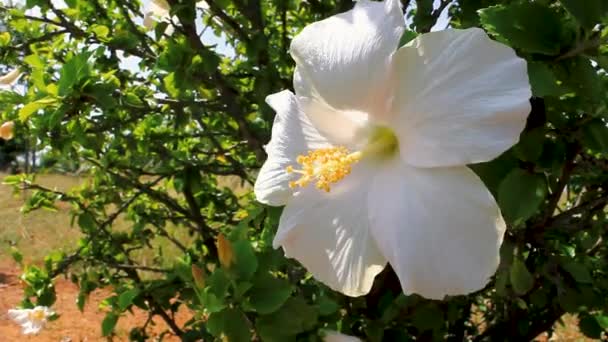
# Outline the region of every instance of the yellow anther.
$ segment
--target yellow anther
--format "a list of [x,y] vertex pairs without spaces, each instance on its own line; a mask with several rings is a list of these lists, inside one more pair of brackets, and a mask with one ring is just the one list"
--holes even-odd
[[311,182],[316,181],[316,188],[329,192],[331,189],[331,185],[341,180],[351,172],[352,165],[360,160],[362,156],[361,152],[349,153],[347,148],[340,146],[329,148],[309,151],[307,155],[301,155],[296,158],[297,163],[301,165],[302,169],[294,169],[291,165],[286,168],[286,173],[298,173],[302,175],[298,180],[289,182],[290,188],[303,187],[307,186]]

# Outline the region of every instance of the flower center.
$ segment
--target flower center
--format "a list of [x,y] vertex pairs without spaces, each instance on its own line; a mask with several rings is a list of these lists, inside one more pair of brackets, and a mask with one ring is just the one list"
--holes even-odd
[[301,167],[297,169],[290,165],[286,169],[286,173],[296,173],[302,175],[299,179],[289,183],[290,188],[303,188],[314,181],[318,189],[330,192],[331,188],[331,184],[335,184],[351,173],[353,164],[365,157],[373,157],[384,159],[393,155],[398,150],[398,141],[396,136],[392,130],[387,127],[379,126],[371,129],[368,142],[361,151],[350,152],[346,147],[340,146],[309,151],[307,155],[299,155],[296,160]]
[[30,311],[30,312],[28,315],[29,320],[32,321],[40,321],[44,320],[45,316],[45,312],[42,310],[37,309],[37,310]]
[[294,169],[291,165],[285,170],[289,173],[298,173],[302,175],[297,181],[293,181],[289,183],[290,188],[303,187],[316,180],[316,188],[330,192],[330,184],[338,182],[351,172],[352,165],[363,157],[360,151],[349,153],[347,147],[339,146],[309,151],[307,155],[301,155],[297,157],[297,163],[301,165],[303,169]]

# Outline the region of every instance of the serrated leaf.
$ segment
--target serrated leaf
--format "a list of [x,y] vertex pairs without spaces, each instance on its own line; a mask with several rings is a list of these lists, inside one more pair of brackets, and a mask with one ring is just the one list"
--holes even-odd
[[499,5],[490,7],[479,11],[480,19],[482,26],[488,31],[508,41],[513,47],[518,48],[530,53],[536,53],[548,55],[556,55],[561,51],[562,41],[561,23],[558,14],[552,9],[546,5],[536,2],[525,2],[523,3],[514,3],[507,5]]
[[511,266],[510,271],[510,280],[513,290],[519,295],[523,295],[532,289],[534,283],[534,279],[532,275],[528,270],[524,262],[519,259],[520,258],[515,258]]
[[515,224],[521,223],[533,216],[545,199],[547,191],[547,186],[545,177],[539,174],[534,174],[521,169],[515,169],[509,173],[505,179],[501,182],[498,192],[498,202],[503,214],[508,222]]

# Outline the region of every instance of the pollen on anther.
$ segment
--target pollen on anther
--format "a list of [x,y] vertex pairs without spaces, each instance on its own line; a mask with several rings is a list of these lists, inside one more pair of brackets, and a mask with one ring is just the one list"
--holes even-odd
[[305,187],[311,182],[315,182],[316,188],[330,193],[331,185],[341,180],[346,176],[351,173],[352,165],[360,160],[362,155],[361,152],[350,153],[345,147],[339,146],[330,148],[309,151],[307,155],[299,155],[296,160],[301,166],[301,170],[295,169],[291,165],[286,168],[286,173],[298,173],[302,175],[298,180],[289,182],[289,188]]

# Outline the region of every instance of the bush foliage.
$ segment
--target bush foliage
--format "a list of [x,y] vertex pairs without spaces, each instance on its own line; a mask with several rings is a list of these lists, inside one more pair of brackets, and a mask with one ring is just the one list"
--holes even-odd
[[[351,0],[206,0],[208,8],[195,7],[195,0],[170,0],[171,18],[148,32],[141,24],[144,8],[138,0],[65,0],[65,6],[49,0],[27,0],[23,7],[1,7],[0,59],[4,71],[17,66],[26,74],[15,89],[0,92],[1,121],[15,120],[18,141],[27,141],[62,169],[79,170],[87,175],[86,183],[65,193],[40,186],[32,174],[11,175],[3,181],[17,188],[35,189],[24,210],[52,209],[59,201],[71,204],[74,225],[83,236],[71,250],[52,252],[41,266],[25,266],[22,280],[26,283],[24,306],[52,305],[56,299],[52,280],[65,273],[81,288],[77,304],[82,308],[92,290],[108,287],[113,293],[105,302],[110,310],[102,324],[103,335],[111,335],[116,321],[135,306],[163,319],[184,341],[226,339],[230,341],[317,341],[323,329],[337,330],[373,341],[442,340],[528,340],[551,328],[564,313],[577,313],[582,333],[597,339],[608,327],[608,262],[606,205],[608,201],[608,2],[601,0],[440,0],[402,0],[409,25],[404,41],[431,29],[443,11],[449,12],[449,24],[454,28],[482,27],[495,39],[514,48],[527,61],[533,93],[532,110],[520,142],[493,162],[471,166],[497,198],[508,224],[499,270],[489,285],[478,293],[435,301],[403,295],[390,267],[378,276],[371,294],[358,298],[345,297],[317,282],[297,263],[270,245],[282,210],[255,203],[250,187],[265,157],[263,146],[269,139],[274,112],[263,101],[268,94],[290,87],[294,64],[288,53],[290,39],[306,25],[352,7]],[[184,325],[178,325],[172,315],[183,305],[197,313]],[[146,326],[132,328],[130,339],[146,340]],[[116,220],[127,220],[129,229],[115,229]],[[127,56],[137,67],[126,68],[123,61]],[[151,252],[154,262],[140,256]]]

